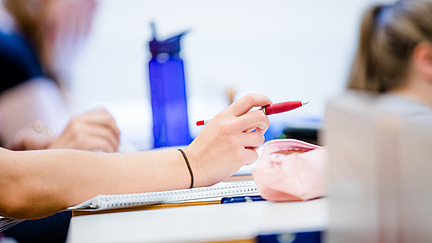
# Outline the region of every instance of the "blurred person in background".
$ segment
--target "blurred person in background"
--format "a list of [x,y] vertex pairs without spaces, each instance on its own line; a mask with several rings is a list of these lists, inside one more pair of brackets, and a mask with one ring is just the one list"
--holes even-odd
[[378,105],[385,110],[390,111],[403,117],[407,117],[411,120],[419,120],[432,122],[432,0],[401,0],[389,5],[377,5],[372,7],[364,14],[361,26],[358,48],[352,68],[347,89],[365,91],[380,94]]
[[68,124],[71,113],[67,98],[68,87],[67,82],[67,66],[72,59],[73,55],[90,31],[92,20],[96,7],[96,2],[92,0],[3,0],[2,3],[10,18],[12,26],[0,34],[0,111],[2,131],[0,135],[1,146],[12,149],[19,150],[62,148],[69,148],[96,151],[114,152],[118,151],[120,132],[112,115],[104,109],[99,109],[71,118]]
[[[330,124],[326,132],[329,138],[329,152],[331,159],[329,163],[329,210],[330,219],[326,240],[330,242],[383,242],[430,242],[430,212],[429,199],[432,192],[428,182],[430,177],[427,172],[419,174],[419,171],[429,171],[431,159],[430,152],[430,133],[420,129],[428,129],[432,123],[432,0],[400,0],[390,4],[380,4],[372,6],[364,13],[361,24],[358,45],[347,86],[348,96],[337,97],[326,113]],[[336,120],[344,117],[348,118],[347,125],[338,127]],[[352,102],[352,104],[339,110],[335,102]],[[355,208],[363,208],[357,215],[346,216]],[[364,123],[356,132],[357,126],[349,122],[355,120]],[[358,135],[367,129],[371,132],[357,137],[349,137]],[[348,144],[343,151],[338,151],[343,143]],[[362,165],[365,158],[373,159]],[[358,140],[350,146],[349,140]],[[356,186],[340,186],[344,183]],[[358,220],[351,224],[353,217]],[[361,143],[366,146],[355,147]],[[368,211],[358,219],[361,213]],[[354,105],[362,109],[356,110]],[[369,238],[363,239],[364,234]]]
[[[120,132],[112,115],[104,109],[94,110],[71,118],[71,112],[67,97],[68,90],[67,67],[78,47],[85,39],[91,28],[92,18],[96,8],[96,2],[92,0],[2,0],[0,14],[2,24],[0,34],[0,146],[15,150],[30,150],[68,148],[95,151],[116,152],[118,149]],[[62,212],[46,218],[26,221],[6,230],[3,234],[14,238],[21,242],[65,242],[71,216],[71,212]],[[60,164],[64,161],[56,161]]]

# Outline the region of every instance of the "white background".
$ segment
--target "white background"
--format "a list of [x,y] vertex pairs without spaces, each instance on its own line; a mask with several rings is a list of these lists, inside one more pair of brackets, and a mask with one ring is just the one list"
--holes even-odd
[[293,0],[229,0],[207,1],[185,0],[101,0],[94,21],[93,30],[71,68],[73,105],[77,111],[84,111],[100,105],[107,106],[115,116],[125,138],[141,149],[147,147],[151,136],[151,111],[149,107],[148,74],[147,64],[150,58],[147,43],[151,38],[150,21],[155,20],[159,38],[163,39],[186,30],[191,31],[183,38],[181,55],[185,63],[189,114],[192,134],[196,135],[200,131],[193,124],[196,120],[211,117],[228,105],[226,90],[232,87],[236,92],[236,98],[251,92],[265,93],[273,102],[292,100],[310,101],[308,105],[291,112],[272,116],[269,120],[288,122],[293,119],[322,119],[327,99],[343,90],[355,50],[361,16],[366,8],[376,1],[366,0],[311,0],[307,1]]

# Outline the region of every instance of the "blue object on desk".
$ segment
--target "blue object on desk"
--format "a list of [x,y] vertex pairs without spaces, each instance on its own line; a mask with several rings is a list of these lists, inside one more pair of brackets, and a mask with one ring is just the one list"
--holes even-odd
[[307,232],[287,233],[273,234],[261,235],[257,236],[255,242],[260,243],[320,243],[322,242],[321,237],[322,239],[322,231],[310,231],[312,232]]
[[223,197],[221,200],[221,204],[232,203],[248,202],[259,201],[266,201],[261,196],[257,195],[253,195],[249,196],[245,196],[229,197]]
[[192,141],[189,130],[188,121],[186,90],[183,61],[179,56],[180,50],[180,39],[186,32],[180,34],[164,40],[157,40],[156,35],[156,28],[152,22],[153,38],[149,43],[149,47],[152,57],[148,64],[150,85],[153,122],[154,148],[170,146],[178,146],[187,145]]

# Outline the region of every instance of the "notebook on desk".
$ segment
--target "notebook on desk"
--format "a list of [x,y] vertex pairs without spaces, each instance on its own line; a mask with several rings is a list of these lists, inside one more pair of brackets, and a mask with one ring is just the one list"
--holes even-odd
[[232,182],[221,182],[212,186],[187,189],[154,192],[127,194],[103,195],[99,195],[80,204],[68,208],[69,210],[82,211],[96,211],[132,207],[137,206],[157,204],[168,203],[172,203],[189,202],[205,200],[219,200],[223,197],[247,195],[257,194],[258,190],[254,181],[236,181]]

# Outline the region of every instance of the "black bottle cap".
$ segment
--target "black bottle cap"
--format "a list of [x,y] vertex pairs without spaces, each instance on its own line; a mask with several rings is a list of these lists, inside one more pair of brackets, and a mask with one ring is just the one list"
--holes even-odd
[[149,42],[149,46],[150,52],[151,52],[153,57],[157,57],[160,53],[165,53],[169,55],[178,55],[180,51],[180,43],[181,37],[187,33],[189,31],[185,31],[175,36],[169,38],[165,40],[157,40],[156,33],[156,28],[154,23],[152,21],[151,26],[153,34],[153,39]]
[[149,47],[152,54],[152,56],[157,56],[162,53],[165,53],[169,55],[174,55],[179,54],[180,50],[180,41],[182,36],[188,32],[184,32],[180,34],[172,37],[165,40],[160,40],[154,39],[149,42]]

